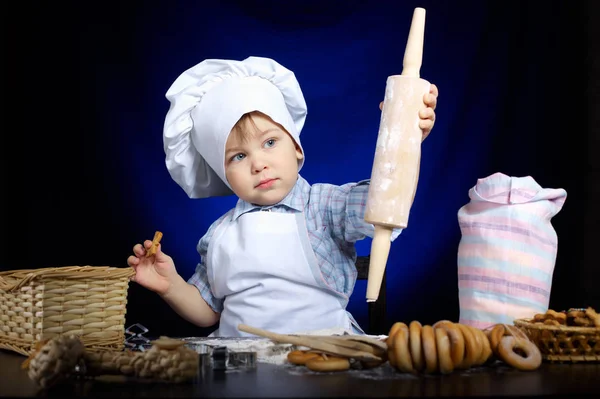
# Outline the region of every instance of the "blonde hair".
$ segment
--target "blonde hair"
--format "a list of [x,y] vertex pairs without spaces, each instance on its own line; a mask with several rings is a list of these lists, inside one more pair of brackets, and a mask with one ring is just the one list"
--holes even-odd
[[235,135],[234,137],[240,141],[240,142],[245,143],[251,138],[253,134],[260,131],[251,116],[258,111],[252,111],[254,112],[245,113],[236,123],[233,127],[231,131],[231,135]]

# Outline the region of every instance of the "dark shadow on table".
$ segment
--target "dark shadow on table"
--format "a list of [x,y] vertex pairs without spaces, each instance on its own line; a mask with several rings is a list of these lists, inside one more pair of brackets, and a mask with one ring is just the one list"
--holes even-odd
[[39,393],[20,366],[25,357],[1,352],[0,357],[0,397],[35,397],[142,398],[158,397],[165,398],[196,397],[424,397],[575,397],[600,397],[600,364],[543,364],[539,370],[532,372],[521,372],[500,363],[465,371],[458,371],[446,376],[434,375],[416,376],[398,373],[387,364],[381,367],[369,370],[355,370],[339,373],[316,373],[299,366],[259,364],[256,370],[246,371],[209,372],[200,376],[194,383],[174,384],[143,382],[116,376],[107,376],[94,379],[72,379],[67,383]]

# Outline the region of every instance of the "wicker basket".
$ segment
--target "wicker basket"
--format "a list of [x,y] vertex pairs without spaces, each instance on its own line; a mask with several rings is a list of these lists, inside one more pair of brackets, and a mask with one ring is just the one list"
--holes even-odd
[[38,342],[58,335],[71,334],[79,336],[87,350],[121,350],[124,345],[124,329],[129,279],[135,272],[130,268],[120,268],[100,266],[73,266],[63,267],[19,270],[0,272],[0,348],[14,351],[27,356],[32,352]]
[[544,360],[550,361],[567,362],[595,362],[600,361],[600,328],[596,327],[552,326],[539,323],[534,323],[529,319],[517,319],[513,323],[527,334],[527,335],[539,348]]

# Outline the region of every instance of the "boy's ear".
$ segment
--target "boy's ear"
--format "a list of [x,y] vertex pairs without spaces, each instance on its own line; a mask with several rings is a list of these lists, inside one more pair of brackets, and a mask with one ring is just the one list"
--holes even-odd
[[304,157],[302,152],[296,144],[296,154],[297,160],[302,160]]

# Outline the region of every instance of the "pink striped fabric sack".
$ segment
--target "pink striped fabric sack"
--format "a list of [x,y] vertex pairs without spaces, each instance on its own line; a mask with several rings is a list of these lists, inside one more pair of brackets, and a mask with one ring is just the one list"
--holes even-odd
[[458,211],[458,220],[462,235],[458,250],[458,271],[460,322],[484,329],[496,323],[513,324],[514,319],[529,317],[548,310],[553,274],[557,252],[557,235],[550,220],[560,211],[566,199],[567,192],[562,189],[544,189],[530,177],[511,177],[498,172],[486,178],[478,179],[477,184],[469,190],[470,201]]

